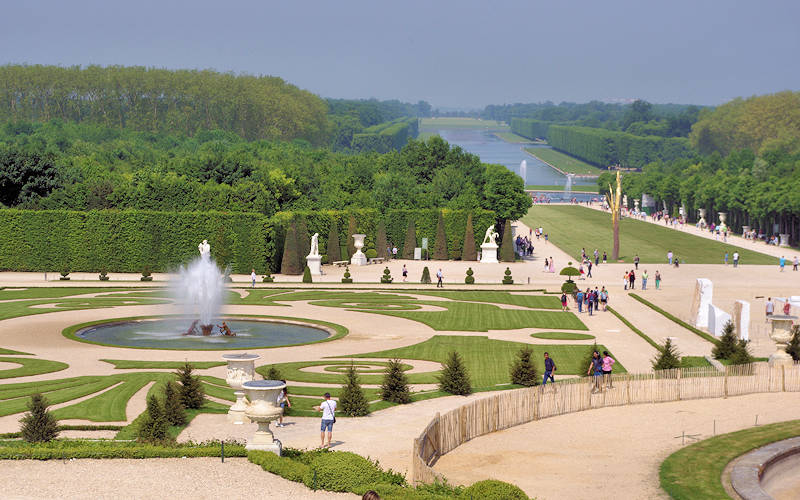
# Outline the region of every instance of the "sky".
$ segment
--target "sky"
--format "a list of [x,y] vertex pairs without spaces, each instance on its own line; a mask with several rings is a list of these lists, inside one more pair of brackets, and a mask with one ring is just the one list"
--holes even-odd
[[0,64],[13,63],[71,65],[138,65],[151,67],[212,69],[226,72],[273,75],[324,97],[396,99],[411,102],[426,100],[435,107],[476,108],[489,104],[550,101],[557,102],[639,98],[658,103],[719,104],[736,97],[800,89],[800,3],[796,0],[763,0],[755,3],[736,0],[541,1],[407,0],[398,1],[298,0],[269,1],[145,0],[122,2],[114,0],[0,0]]

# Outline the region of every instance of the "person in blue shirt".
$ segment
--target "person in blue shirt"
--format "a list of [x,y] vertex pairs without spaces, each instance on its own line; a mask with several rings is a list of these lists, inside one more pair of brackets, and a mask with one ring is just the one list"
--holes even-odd
[[780,272],[783,272],[784,270],[786,261],[785,256],[781,256],[780,260],[779,261],[780,268]]
[[546,385],[548,378],[549,378],[553,384],[555,382],[553,374],[557,369],[553,359],[549,357],[549,353],[545,351],[544,356],[544,362],[545,368],[543,380],[542,385]]
[[579,290],[576,296],[576,300],[578,308],[578,312],[581,313],[584,299],[584,292],[583,292]]

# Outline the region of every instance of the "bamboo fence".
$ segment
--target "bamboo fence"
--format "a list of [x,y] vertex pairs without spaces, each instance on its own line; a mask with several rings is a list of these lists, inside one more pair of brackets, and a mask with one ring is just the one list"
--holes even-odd
[[592,394],[593,382],[591,378],[569,379],[552,384],[508,391],[473,401],[441,415],[437,413],[418,438],[414,438],[412,460],[412,478],[415,483],[430,483],[444,479],[432,467],[438,458],[470,440],[486,434],[532,421],[559,415],[603,407],[721,397],[770,392],[800,392],[800,362],[789,366],[770,366],[764,362],[745,365],[726,366],[723,372],[711,367],[698,367],[664,370],[641,374],[616,374],[611,376],[613,388]]

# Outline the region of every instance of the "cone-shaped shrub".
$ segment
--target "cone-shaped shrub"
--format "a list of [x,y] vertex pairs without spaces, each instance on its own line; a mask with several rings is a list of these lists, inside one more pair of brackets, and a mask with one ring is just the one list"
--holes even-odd
[[442,212],[439,210],[438,216],[435,245],[434,250],[434,259],[439,260],[449,260],[447,238],[445,230],[445,226]]
[[467,219],[464,240],[462,251],[462,261],[477,261],[477,253],[474,233],[472,215],[473,214],[469,213]]
[[720,337],[719,342],[712,350],[712,356],[716,359],[728,359],[736,352],[738,340],[735,334],[734,324],[729,320],[725,325],[723,331],[723,335]]
[[392,283],[393,279],[390,273],[390,271],[388,267],[386,267],[380,279],[380,282],[386,284]]
[[38,393],[32,395],[30,400],[27,405],[28,411],[20,420],[22,424],[21,429],[22,439],[27,442],[48,442],[56,438],[59,434],[58,423],[56,419],[51,415],[48,409],[49,404],[46,398]]
[[353,283],[353,280],[349,271],[349,265],[345,270],[342,280],[341,279],[342,283]]
[[402,404],[406,404],[410,402],[410,392],[406,375],[403,371],[402,364],[399,359],[393,359],[389,361],[384,374],[384,379],[380,389],[380,396],[382,400]]
[[500,251],[500,260],[504,262],[515,262],[515,255],[513,243],[511,224],[510,220],[505,221],[504,229]]
[[507,267],[504,273],[504,278],[503,276],[502,282],[503,284],[510,285],[514,283],[512,275],[509,267]]
[[387,250],[388,244],[385,223],[381,218],[378,223],[376,233],[376,251],[378,257],[387,258],[391,257],[390,256]]
[[352,257],[356,252],[354,241],[353,234],[357,234],[357,229],[355,217],[351,215],[348,222],[348,234],[346,235],[347,241],[348,259]]
[[474,275],[473,277],[474,271],[470,268],[466,271],[465,284],[474,284],[475,280]]
[[791,356],[794,361],[800,361],[800,326],[794,325],[792,329],[792,337],[785,350]]
[[529,387],[536,385],[538,383],[537,376],[537,371],[535,365],[531,359],[533,350],[526,346],[518,350],[517,357],[510,367],[510,375],[512,383]]
[[297,231],[295,222],[293,220],[287,228],[285,237],[283,255],[281,265],[281,273],[289,275],[297,275],[302,273],[302,269],[299,258],[299,250],[297,244]]
[[177,426],[186,424],[186,418],[185,409],[180,399],[179,390],[174,382],[170,381],[165,385],[164,396],[164,414],[169,424]]
[[441,373],[438,377],[439,383],[439,389],[445,392],[458,395],[467,395],[472,393],[472,389],[469,375],[461,357],[457,351],[452,351],[442,365]]
[[671,339],[667,338],[659,353],[652,361],[652,366],[654,370],[662,370],[678,368],[681,366],[680,355],[676,348],[672,343]]
[[297,231],[296,235],[297,239],[298,259],[298,264],[301,269],[306,265],[306,257],[310,251],[310,237],[305,217],[301,216],[297,216],[297,226],[296,224]]
[[339,399],[339,403],[342,413],[352,417],[361,416],[366,416],[369,412],[369,404],[360,385],[357,373],[355,367],[351,364],[348,368],[345,374],[345,379]]
[[163,408],[157,398],[153,394],[147,398],[147,408],[146,413],[139,426],[137,434],[137,440],[141,442],[150,443],[163,443],[170,440],[168,432],[169,423],[164,414]]
[[307,265],[304,267],[302,281],[304,283],[312,283],[312,274],[311,276],[310,268]]
[[328,262],[331,263],[342,260],[340,242],[337,224],[335,220],[333,220],[330,226],[327,243],[327,249]]
[[427,266],[425,266],[423,270],[421,279],[421,283],[425,284],[429,284],[431,283],[431,279],[430,272]]
[[414,251],[416,247],[417,242],[415,224],[413,219],[409,219],[409,222],[405,239],[402,252],[402,259],[414,259]]
[[183,367],[179,368],[176,374],[180,384],[179,388],[180,400],[184,407],[188,409],[196,409],[201,407],[204,402],[204,391],[199,378],[193,375],[193,369],[192,365],[186,362]]

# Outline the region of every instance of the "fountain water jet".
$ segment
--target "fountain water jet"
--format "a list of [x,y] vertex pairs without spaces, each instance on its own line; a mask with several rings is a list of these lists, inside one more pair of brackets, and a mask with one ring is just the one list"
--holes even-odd
[[197,323],[204,336],[210,335],[214,324],[214,320],[218,317],[222,304],[224,287],[224,278],[210,255],[210,246],[206,239],[197,246],[201,256],[194,260],[186,267],[181,266],[178,281],[175,288],[176,301],[184,308],[184,314],[197,320],[192,326],[187,333],[193,333]]
[[571,197],[573,182],[574,174],[567,174],[566,176],[565,189],[565,198],[570,199]]
[[523,184],[526,185],[527,183],[527,161],[523,159],[520,164],[520,176],[523,180]]

